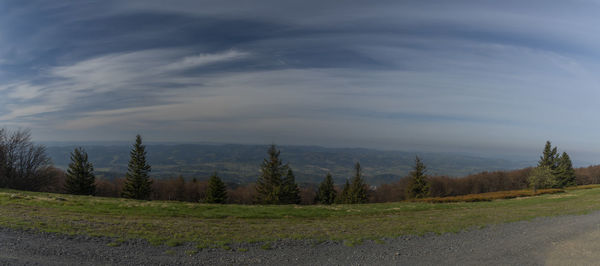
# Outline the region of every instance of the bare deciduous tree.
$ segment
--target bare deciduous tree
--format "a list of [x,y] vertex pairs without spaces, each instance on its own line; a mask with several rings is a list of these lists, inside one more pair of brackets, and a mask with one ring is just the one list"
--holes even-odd
[[3,129],[0,132],[0,187],[17,189],[38,191],[47,186],[51,185],[55,178],[54,171],[51,170],[51,162],[49,157],[47,157],[44,145],[36,145],[31,140],[31,135],[29,130],[24,130],[10,131]]

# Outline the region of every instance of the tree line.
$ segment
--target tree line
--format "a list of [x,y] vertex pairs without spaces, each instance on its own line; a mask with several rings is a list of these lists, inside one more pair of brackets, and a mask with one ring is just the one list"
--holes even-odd
[[[148,200],[152,199],[152,185],[154,181],[150,177],[151,167],[146,160],[147,153],[143,144],[141,136],[137,135],[136,140],[130,152],[130,159],[128,163],[128,170],[120,189],[120,197],[142,200]],[[96,182],[92,164],[88,160],[88,156],[84,149],[80,147],[75,149],[71,154],[71,161],[65,176],[65,193],[84,195],[96,195]],[[225,203],[227,199],[226,187],[220,178],[215,173],[209,179],[203,199],[204,202],[211,203]],[[179,184],[176,188],[172,200],[177,200],[194,199],[200,201],[200,192],[196,191],[185,190],[185,182],[181,176],[177,181]],[[196,197],[186,197],[186,193],[196,194]]]
[[268,148],[266,157],[261,164],[257,182],[248,185],[227,184],[215,173],[207,180],[186,180],[182,177],[164,180],[150,178],[151,167],[146,160],[147,154],[140,135],[137,135],[131,150],[126,177],[113,180],[95,178],[93,165],[84,149],[80,147],[74,149],[71,155],[71,162],[65,172],[52,166],[50,159],[46,156],[44,146],[32,144],[29,130],[8,131],[0,128],[0,187],[36,191],[60,192],[74,194],[132,198],[142,200],[172,200],[213,203],[262,204],[350,204],[397,201],[415,198],[452,196],[505,190],[522,189],[559,188],[580,184],[600,183],[600,166],[574,169],[569,155],[565,152],[561,153],[547,141],[539,161],[536,167],[510,171],[483,172],[459,178],[428,175],[423,160],[417,156],[412,171],[406,176],[393,183],[372,187],[365,182],[360,163],[355,161],[353,176],[345,181],[342,186],[335,186],[332,173],[327,173],[321,183],[317,185],[310,184],[300,187],[296,182],[292,167],[280,158],[280,152],[274,144]]

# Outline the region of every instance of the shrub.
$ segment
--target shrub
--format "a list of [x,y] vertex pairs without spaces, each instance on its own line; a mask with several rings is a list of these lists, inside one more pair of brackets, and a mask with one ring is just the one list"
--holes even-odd
[[498,199],[507,199],[521,197],[535,196],[545,194],[549,194],[562,193],[565,191],[561,189],[541,189],[536,191],[526,190],[501,191],[476,194],[471,194],[458,196],[444,197],[437,197],[418,199],[412,200],[418,202],[439,203],[462,202],[473,202],[490,201]]

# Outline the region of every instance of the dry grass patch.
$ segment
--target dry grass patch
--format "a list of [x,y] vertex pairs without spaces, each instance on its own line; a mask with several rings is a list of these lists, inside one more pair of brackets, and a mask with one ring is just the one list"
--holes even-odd
[[418,202],[439,203],[462,202],[473,202],[490,201],[500,199],[510,199],[515,198],[536,196],[546,194],[550,194],[563,193],[566,191],[562,189],[541,189],[534,192],[531,190],[523,190],[503,191],[493,192],[474,194],[463,195],[459,196],[441,197],[436,197],[420,199],[413,200]]

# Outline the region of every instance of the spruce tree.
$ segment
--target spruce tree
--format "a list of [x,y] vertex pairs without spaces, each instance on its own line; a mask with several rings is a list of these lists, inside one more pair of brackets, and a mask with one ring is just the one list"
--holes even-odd
[[227,199],[227,194],[226,187],[224,183],[215,172],[209,179],[207,188],[206,193],[206,203],[218,203],[222,204],[226,203]]
[[355,175],[352,180],[347,197],[348,197],[348,203],[353,204],[360,204],[368,202],[368,187],[365,183],[362,177],[362,171],[359,161],[355,165]]
[[279,158],[280,152],[273,143],[267,151],[268,157],[263,160],[260,171],[260,175],[257,180],[256,187],[257,195],[255,201],[261,204],[280,204],[281,202],[280,196],[282,191],[282,177],[286,172],[287,174],[288,166],[283,164]]
[[346,181],[340,194],[338,194],[336,198],[336,202],[340,204],[346,204],[350,203],[350,199],[349,195],[350,189],[350,184],[348,179],[346,179]]
[[428,182],[427,177],[425,173],[426,171],[426,167],[418,156],[416,156],[415,161],[415,165],[414,170],[410,172],[410,179],[409,184],[407,188],[407,194],[409,198],[423,198],[429,196],[429,188],[430,186]]
[[548,167],[551,171],[555,170],[558,164],[558,159],[557,154],[558,152],[556,147],[553,148],[550,141],[547,141],[545,145],[543,153],[538,163],[538,167],[543,166]]
[[299,204],[301,201],[300,195],[300,191],[296,182],[295,181],[295,177],[291,168],[288,167],[287,173],[284,179],[283,178],[281,193],[282,193],[280,197],[281,201],[280,203],[287,204]]
[[572,165],[572,162],[569,156],[565,151],[561,155],[558,160],[558,165],[555,172],[557,181],[557,187],[562,187],[572,186],[576,185],[576,180],[575,172]]
[[95,195],[95,178],[93,166],[88,160],[88,155],[83,148],[79,147],[80,148],[75,148],[71,155],[71,162],[66,172],[65,187],[66,192],[70,194],[85,195]]
[[543,167],[548,169],[552,174],[552,183],[554,188],[562,188],[562,187],[575,185],[575,175],[570,157],[565,151],[559,157],[557,147],[552,147],[551,142],[547,141],[542,155],[538,164],[538,168]]
[[333,179],[330,173],[328,173],[323,181],[319,185],[315,201],[316,202],[320,204],[333,204],[336,198],[336,191],[335,191]]
[[140,135],[136,135],[136,141],[130,153],[130,159],[128,165],[128,173],[127,171],[122,194],[123,197],[135,199],[145,200],[149,199],[152,181],[149,176],[149,172],[151,171],[151,166],[146,163],[146,154],[145,147],[142,143],[142,139]]

